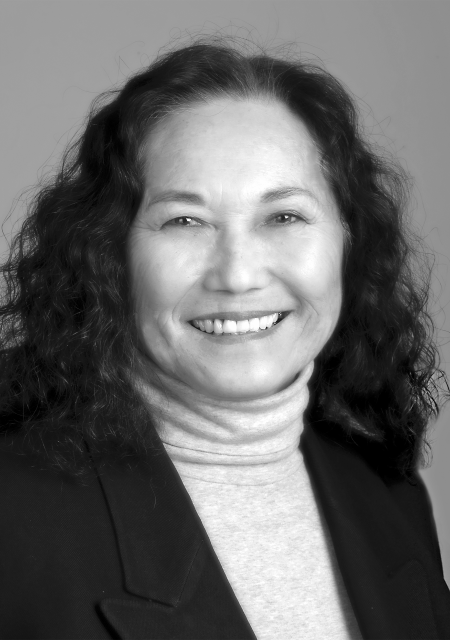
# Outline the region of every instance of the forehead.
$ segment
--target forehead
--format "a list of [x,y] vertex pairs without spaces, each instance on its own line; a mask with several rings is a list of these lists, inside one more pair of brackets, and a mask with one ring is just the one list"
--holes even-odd
[[256,144],[260,147],[266,147],[272,151],[277,147],[294,155],[299,152],[314,154],[317,150],[312,138],[302,120],[288,109],[283,103],[272,100],[239,100],[230,98],[213,100],[207,103],[194,104],[183,108],[158,123],[147,138],[147,149],[153,153],[159,153],[163,155],[171,150],[195,155],[200,145],[202,151],[208,149],[211,153],[223,150],[235,152],[238,156],[242,151],[249,153],[252,149],[252,145]]
[[264,128],[264,137],[286,135],[290,136],[295,131],[309,137],[307,130],[302,120],[283,103],[275,99],[263,98],[257,98],[241,99],[228,97],[212,99],[207,102],[198,102],[181,107],[176,111],[159,122],[152,132],[160,134],[165,131],[167,135],[181,135],[187,126],[198,133],[210,134],[220,129],[231,129],[241,134],[250,133],[254,135],[262,135],[261,124]]
[[146,176],[147,186],[171,188],[216,187],[224,192],[232,190],[249,193],[260,189],[261,183],[266,183],[266,189],[288,182],[303,187],[315,187],[320,190],[328,189],[320,168],[320,154],[305,124],[281,102],[265,99],[240,100],[229,98],[189,106],[171,115],[156,125],[149,135],[145,146]]

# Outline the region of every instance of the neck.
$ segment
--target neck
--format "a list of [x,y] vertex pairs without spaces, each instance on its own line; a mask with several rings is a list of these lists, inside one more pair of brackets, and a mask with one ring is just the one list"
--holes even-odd
[[[314,369],[314,362],[309,363],[299,374],[292,384],[281,391],[270,396],[253,400],[233,401],[209,397],[165,373],[147,358],[140,373],[134,380],[155,421],[156,429],[170,457],[181,473],[210,481],[257,484],[275,480],[294,471],[299,462],[299,442],[303,427],[303,414],[309,400],[308,382]],[[156,383],[155,374],[161,383]]]

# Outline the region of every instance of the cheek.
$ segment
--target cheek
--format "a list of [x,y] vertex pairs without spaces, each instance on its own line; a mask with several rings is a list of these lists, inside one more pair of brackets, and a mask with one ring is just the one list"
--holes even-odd
[[341,279],[342,263],[342,247],[336,241],[330,242],[319,241],[321,242],[306,242],[296,249],[295,256],[291,255],[291,264],[295,265],[292,275],[294,279],[293,286],[297,292],[299,299],[310,306],[319,315],[334,316],[339,313],[342,299],[342,283]]
[[158,317],[166,311],[171,313],[176,305],[183,297],[189,285],[189,262],[179,249],[171,243],[165,243],[141,234],[137,233],[130,239],[128,247],[130,280],[137,313],[152,317]]

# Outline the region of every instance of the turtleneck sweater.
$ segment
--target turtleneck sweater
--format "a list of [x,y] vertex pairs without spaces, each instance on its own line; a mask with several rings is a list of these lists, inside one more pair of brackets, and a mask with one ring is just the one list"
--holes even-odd
[[135,382],[153,417],[158,434],[190,497],[228,580],[258,640],[311,640],[321,638],[332,640],[361,640],[361,634],[338,567],[329,530],[314,494],[299,445],[303,424],[303,415],[309,400],[308,382],[314,369],[314,361],[306,366],[289,386],[275,394],[262,398],[234,401],[210,397],[165,373],[154,363],[146,360]]

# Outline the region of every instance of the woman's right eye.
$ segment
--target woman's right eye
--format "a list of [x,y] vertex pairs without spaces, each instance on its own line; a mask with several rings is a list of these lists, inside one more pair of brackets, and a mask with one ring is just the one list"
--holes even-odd
[[168,225],[172,224],[176,226],[192,226],[190,225],[184,224],[180,224],[176,223],[176,221],[181,220],[195,220],[194,218],[187,216],[182,216],[175,218],[167,222]]

